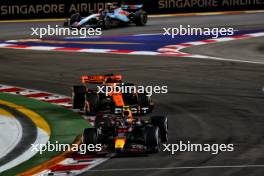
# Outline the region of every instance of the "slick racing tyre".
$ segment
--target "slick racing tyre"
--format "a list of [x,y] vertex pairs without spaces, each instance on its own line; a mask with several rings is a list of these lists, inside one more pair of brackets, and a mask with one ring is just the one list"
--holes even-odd
[[148,18],[147,13],[144,11],[137,11],[135,14],[135,24],[138,26],[142,26],[146,25]]
[[151,118],[151,122],[153,125],[158,127],[160,131],[161,142],[168,142],[168,120],[166,116],[152,116]]
[[83,110],[85,104],[85,100],[86,88],[85,86],[73,86],[72,91],[72,103],[73,109],[78,109]]
[[96,113],[99,107],[99,97],[97,93],[93,92],[88,92],[86,95],[86,102],[85,109],[86,115],[88,115]]
[[96,145],[97,143],[97,129],[95,128],[88,128],[84,129],[84,130],[82,138],[82,142],[87,145],[92,144]]
[[106,16],[105,16],[103,20],[103,27],[102,25],[103,29],[110,29],[111,27],[111,21],[110,17]]
[[145,144],[147,148],[147,151],[151,153],[156,153],[160,151],[161,149],[160,132],[158,127],[156,126],[146,126],[145,131]]
[[76,22],[80,22],[81,18],[81,15],[78,13],[74,13],[76,14],[71,15],[70,20],[70,25],[72,25]]
[[150,107],[151,105],[151,99],[149,95],[148,97],[146,93],[139,93],[138,96],[138,104],[142,107]]

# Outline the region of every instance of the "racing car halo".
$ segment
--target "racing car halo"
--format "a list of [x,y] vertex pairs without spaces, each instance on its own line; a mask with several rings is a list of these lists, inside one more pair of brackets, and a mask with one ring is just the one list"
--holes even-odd
[[143,6],[142,4],[134,5],[126,5],[124,4],[119,7],[118,6],[113,4],[114,3],[109,3],[106,9],[101,9],[96,13],[90,15],[86,17],[82,17],[79,13],[72,14],[71,17],[64,22],[64,26],[68,26],[73,28],[94,27],[99,27],[103,29],[108,29],[114,26],[120,26],[130,24],[132,23],[137,25],[138,26],[142,26],[146,25],[148,18],[148,17],[147,13],[143,10]]

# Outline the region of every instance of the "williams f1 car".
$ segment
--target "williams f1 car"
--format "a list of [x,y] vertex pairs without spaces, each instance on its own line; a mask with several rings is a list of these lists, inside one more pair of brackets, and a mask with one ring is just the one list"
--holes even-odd
[[146,25],[148,18],[147,14],[143,9],[143,5],[122,5],[119,7],[117,7],[113,5],[108,5],[107,9],[102,10],[101,8],[98,13],[92,14],[86,17],[80,17],[82,16],[78,13],[71,15],[70,19],[68,19],[64,22],[64,26],[68,26],[74,28],[79,28],[88,27],[86,28],[95,27],[99,27],[104,29],[108,29],[114,26],[120,26],[130,24],[132,23],[137,25],[140,26]]
[[[72,103],[73,109],[82,110],[88,115],[95,115],[100,112],[116,114],[122,114],[125,106],[129,107],[131,112],[135,115],[138,115],[151,113],[154,106],[154,104],[151,99],[152,98],[146,94],[148,93],[138,93],[134,88],[134,91],[121,92],[123,91],[116,92],[116,87],[123,88],[129,88],[126,90],[131,90],[131,88],[136,87],[131,83],[126,83],[122,82],[122,75],[117,75],[109,74],[107,75],[102,75],[82,76],[82,81],[83,85],[77,86],[72,86]],[[112,91],[106,91],[109,87]]]
[[97,144],[101,144],[103,150],[108,152],[123,153],[156,153],[160,151],[162,143],[166,143],[168,140],[168,119],[164,116],[153,116],[149,118],[145,117],[133,117],[131,112],[128,107],[124,107],[125,109],[123,113],[119,115],[109,114],[98,114],[95,119],[95,124],[93,128],[86,128],[83,133],[82,138],[82,142],[87,145],[91,144],[95,145]]

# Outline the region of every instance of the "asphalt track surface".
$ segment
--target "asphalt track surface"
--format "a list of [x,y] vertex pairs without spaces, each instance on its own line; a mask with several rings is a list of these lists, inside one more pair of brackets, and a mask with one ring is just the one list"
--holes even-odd
[[[238,175],[263,175],[264,171],[264,107],[264,96],[262,91],[264,84],[264,65],[193,58],[146,56],[136,56],[57,52],[48,52],[5,49],[0,49],[0,77],[1,83],[38,89],[69,95],[71,86],[80,83],[80,76],[84,74],[107,73],[111,72],[123,74],[125,80],[141,85],[168,85],[169,94],[157,94],[153,96],[156,105],[155,114],[166,114],[169,119],[169,143],[178,143],[180,139],[186,143],[189,139],[193,143],[233,143],[235,147],[235,152],[222,152],[216,155],[205,152],[178,152],[174,155],[164,152],[147,156],[137,157],[119,157],[111,159],[83,175],[92,175],[103,176],[118,175],[173,176],[177,175],[190,176],[206,176],[217,175],[221,176]],[[187,17],[151,18],[147,27],[133,27],[104,31],[104,35],[120,34],[161,33],[163,27],[171,27],[181,24],[188,24],[202,27],[231,26],[240,30],[245,29],[264,29],[263,13],[258,14],[226,15]],[[257,38],[190,48],[191,52],[233,59],[263,60],[263,38]],[[48,23],[8,23],[0,25],[0,40],[24,38],[29,38],[29,27],[40,25],[44,25]],[[251,167],[241,167],[241,165],[251,165]]]

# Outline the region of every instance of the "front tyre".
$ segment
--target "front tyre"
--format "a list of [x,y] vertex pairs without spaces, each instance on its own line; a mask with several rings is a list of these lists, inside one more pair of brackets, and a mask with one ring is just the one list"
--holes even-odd
[[145,144],[147,148],[147,151],[151,153],[156,153],[160,151],[161,149],[160,132],[158,127],[156,126],[146,126],[145,131],[145,136],[144,134],[145,140]]
[[73,109],[78,109],[83,110],[83,109],[85,105],[85,101],[86,87],[84,86],[73,86],[72,89],[72,103]]
[[92,144],[96,145],[97,143],[97,138],[98,140],[97,133],[97,129],[95,128],[86,128],[83,133],[82,140],[83,144],[90,145],[88,144]]
[[152,116],[151,118],[151,122],[153,125],[158,127],[160,131],[161,142],[168,142],[168,120],[166,116]]

